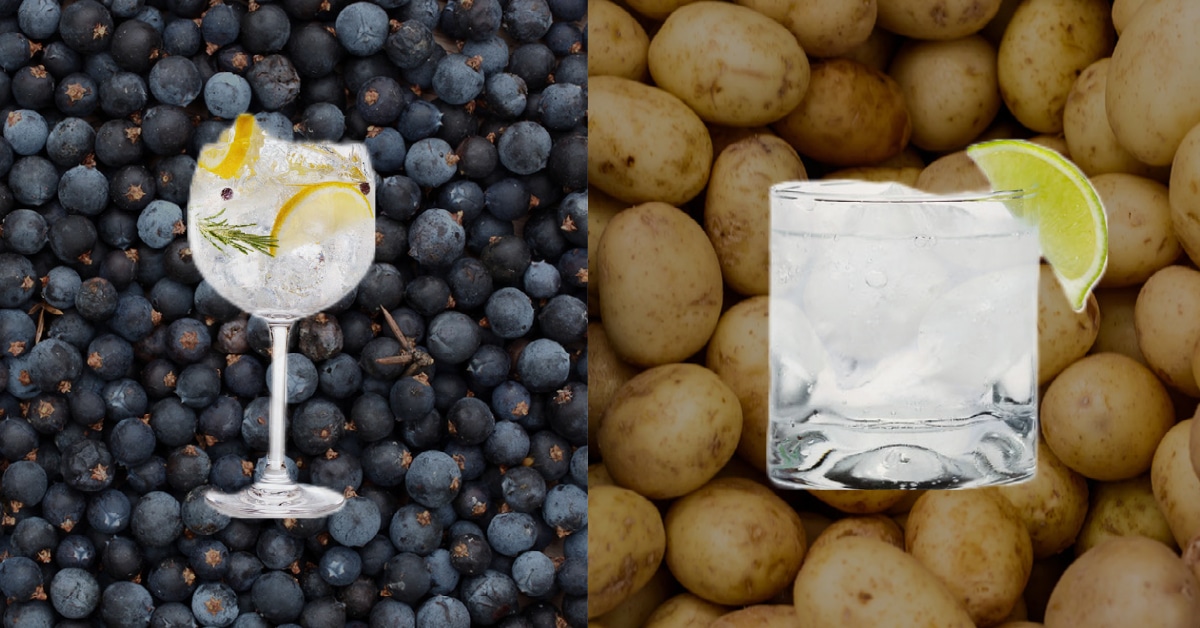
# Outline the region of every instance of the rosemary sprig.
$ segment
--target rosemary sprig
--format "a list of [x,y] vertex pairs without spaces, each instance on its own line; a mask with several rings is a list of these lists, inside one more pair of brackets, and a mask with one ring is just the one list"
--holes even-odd
[[199,221],[199,230],[201,235],[211,242],[218,250],[224,251],[225,245],[241,253],[248,254],[252,249],[270,256],[274,256],[273,250],[276,245],[275,239],[269,236],[252,234],[242,230],[247,227],[254,226],[253,223],[230,225],[227,219],[220,218],[226,209],[222,208],[218,213]]

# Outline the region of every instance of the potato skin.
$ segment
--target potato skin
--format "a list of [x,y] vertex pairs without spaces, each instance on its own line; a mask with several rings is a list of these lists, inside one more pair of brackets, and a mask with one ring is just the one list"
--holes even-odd
[[877,16],[877,0],[737,0],[738,4],[755,10],[779,22],[792,33],[807,54],[816,57],[832,57],[841,55],[864,43],[872,32]]
[[1063,132],[1067,145],[1075,163],[1089,176],[1115,172],[1122,172],[1164,180],[1166,173],[1163,168],[1150,166],[1139,161],[1121,145],[1112,131],[1108,119],[1106,107],[1106,91],[1111,57],[1104,57],[1087,66],[1074,82],[1068,95],[1063,112]]
[[728,605],[748,605],[766,601],[782,591],[792,583],[804,558],[807,543],[800,518],[790,506],[763,484],[740,478],[720,478],[673,502],[665,518],[667,545],[665,560],[673,575],[689,592],[714,603]]
[[798,105],[808,87],[810,72],[807,56],[793,35],[779,23],[754,10],[726,2],[701,0],[682,7],[672,13],[651,40],[647,56],[649,70],[656,84],[681,99],[705,121],[732,126],[758,126],[778,120]]
[[933,161],[922,170],[914,185],[918,189],[935,193],[953,193],[973,191],[986,191],[991,189],[990,183],[983,173],[963,149],[962,150],[947,154]]
[[877,163],[897,154],[907,146],[911,135],[912,126],[902,90],[891,77],[858,62],[847,59],[832,59],[813,64],[808,89],[800,105],[771,127],[801,154],[833,166],[856,166]]
[[808,556],[795,582],[793,592],[794,602],[801,619],[797,626],[804,628],[835,626],[846,628],[902,628],[916,625],[943,628],[973,628],[975,624],[966,610],[938,578],[911,555],[884,541],[871,537],[849,536],[838,539]]
[[1177,423],[1163,438],[1158,446],[1151,469],[1151,480],[1153,493],[1179,547],[1186,547],[1191,539],[1200,533],[1200,502],[1194,497],[1200,493],[1200,480],[1192,467],[1189,454],[1190,431],[1196,419],[1192,417]]
[[589,323],[587,328],[589,357],[588,378],[589,445],[594,445],[604,415],[616,391],[627,381],[639,372],[636,368],[622,361],[612,349],[602,324],[598,323]]
[[588,135],[589,139],[588,179],[591,185],[631,205],[655,200],[678,206],[697,196],[707,183],[713,158],[711,140],[702,120],[681,100],[664,90],[624,78],[612,76],[589,77]]
[[729,608],[709,602],[689,593],[680,593],[668,599],[658,606],[642,626],[642,628],[690,628],[694,626],[703,628],[710,625],[713,621],[730,612]]
[[1042,263],[1039,276],[1038,337],[1038,379],[1039,385],[1049,382],[1068,366],[1087,353],[1098,333],[1101,314],[1094,294],[1089,295],[1083,312],[1074,312],[1050,266]]
[[1200,390],[1192,372],[1192,352],[1200,337],[1200,271],[1178,265],[1171,265],[1156,271],[1142,286],[1135,304],[1134,321],[1140,349],[1152,371],[1167,385],[1191,397],[1200,397]]
[[718,323],[723,296],[723,286],[719,262],[711,244],[700,225],[679,209],[663,203],[646,203],[623,211],[611,219],[600,241],[598,250],[602,320],[612,347],[623,360],[638,366],[651,366],[682,361],[703,348]]
[[728,613],[710,624],[708,628],[793,628],[799,620],[796,608],[790,604],[758,604]]
[[597,436],[598,444],[610,473],[618,483],[652,499],[674,498],[695,490],[710,480],[734,454],[742,429],[741,408],[734,393],[709,369],[693,364],[669,364],[648,369],[629,380],[616,391]]
[[1012,504],[992,488],[968,491],[928,491],[917,500],[909,514],[905,531],[905,542],[909,552],[942,581],[969,613],[973,621],[981,625],[992,625],[1004,620],[1020,598],[1030,575],[1033,561],[1032,543],[1025,526]]
[[1187,256],[1195,264],[1200,258],[1200,124],[1187,133],[1182,140],[1174,157],[1169,178],[1168,194],[1173,232]]
[[589,523],[598,523],[589,537],[588,558],[588,615],[590,619],[607,613],[651,580],[663,559],[666,541],[664,525],[657,508],[647,499],[630,490],[614,486],[590,487],[588,499]]
[[723,313],[708,345],[705,364],[737,395],[742,411],[742,433],[737,446],[737,455],[761,472],[766,472],[767,435],[769,426],[768,408],[769,390],[768,339],[767,333],[769,300],[765,295],[740,301]]
[[878,0],[877,23],[892,32],[915,39],[940,40],[960,38],[980,31],[998,13],[1002,0]]
[[842,538],[849,536],[860,536],[874,538],[884,541],[900,549],[904,550],[904,532],[895,521],[886,515],[875,515],[853,516],[837,520],[823,530],[821,534],[814,539],[809,548],[810,553],[833,543]]
[[641,24],[624,8],[608,0],[588,0],[588,27],[589,31],[588,76],[613,75],[635,80],[643,80],[647,75],[647,53],[649,38]]
[[1083,477],[1062,463],[1042,438],[1038,443],[1037,471],[1034,477],[1026,482],[996,487],[998,493],[1012,503],[1030,535],[1035,559],[1041,559],[1058,553],[1074,544],[1088,512],[1088,483]]
[[828,505],[846,513],[861,515],[880,513],[887,510],[905,498],[909,491],[894,489],[855,490],[851,489],[816,489],[808,490],[809,494]]
[[1125,628],[1131,626],[1154,626],[1160,628],[1181,628],[1194,626],[1200,614],[1200,584],[1190,570],[1175,553],[1160,543],[1143,537],[1132,536],[1112,538],[1101,543],[1080,557],[1068,567],[1055,587],[1046,609],[1044,621],[1046,628],[1076,628],[1082,626],[1097,628]]
[[1193,34],[1200,30],[1200,6],[1189,0],[1163,0],[1155,2],[1146,2],[1126,25],[1112,53],[1105,96],[1108,119],[1112,130],[1121,145],[1140,161],[1157,166],[1169,166],[1182,139],[1200,120],[1200,75],[1192,71],[1200,62],[1200,47],[1193,45]]
[[996,67],[996,49],[982,36],[972,35],[960,39],[941,41],[911,41],[902,46],[893,59],[888,73],[902,89],[912,121],[911,145],[930,151],[943,152],[962,149],[988,127],[999,111],[1001,103]]
[[1138,345],[1137,335],[1134,323],[1134,310],[1140,286],[1132,286],[1124,288],[1098,289],[1094,291],[1100,311],[1104,313],[1100,320],[1099,330],[1095,341],[1090,349],[1091,353],[1110,352],[1121,353],[1145,365],[1146,361]]
[[1078,557],[1103,541],[1114,536],[1142,536],[1156,540],[1175,550],[1177,546],[1168,523],[1154,496],[1150,473],[1130,479],[1112,482],[1096,482],[1092,484],[1089,509],[1082,528],[1074,546],[1074,555]]
[[770,286],[769,267],[770,209],[769,189],[771,184],[808,179],[805,168],[797,152],[785,140],[769,135],[756,135],[734,142],[721,151],[713,166],[706,194],[704,226],[720,262],[724,279],[731,289],[746,295],[766,295]]
[[1159,441],[1175,423],[1175,412],[1167,389],[1149,369],[1131,358],[1118,353],[1100,353],[1087,356],[1072,364],[1051,382],[1042,400],[1040,416],[1042,433],[1047,444],[1064,464],[1087,478],[1108,481],[1127,479],[1142,474],[1149,469]]
[[1128,173],[1109,173],[1091,177],[1091,181],[1102,201],[1108,221],[1109,252],[1107,267],[1098,284],[1099,287],[1122,287],[1142,284],[1155,272],[1177,260],[1182,250],[1174,234],[1168,186],[1153,180]]
[[1113,48],[1115,37],[1110,16],[1111,8],[1108,0],[1030,0],[1020,4],[1015,11],[999,45],[997,61],[1000,90],[1006,106],[1024,126],[1041,133],[1060,133],[1063,128],[1063,113],[1067,98],[1080,72],[1097,60],[1109,55]]

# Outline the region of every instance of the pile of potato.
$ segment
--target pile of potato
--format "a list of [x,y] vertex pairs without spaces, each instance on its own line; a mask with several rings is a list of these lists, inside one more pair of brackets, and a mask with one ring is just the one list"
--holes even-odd
[[[1200,627],[1200,269],[1200,2],[1185,0],[589,0],[590,243],[589,326],[590,495],[589,628],[941,626]],[[769,184],[818,177],[897,181],[937,193],[987,188],[987,182],[962,150],[970,143],[1000,137],[1030,138],[1064,153],[1089,174],[1105,205],[1110,232],[1108,269],[1083,313],[1072,312],[1052,273],[1043,266],[1039,296],[1040,443],[1037,477],[1018,485],[959,491],[779,491],[766,481]]]

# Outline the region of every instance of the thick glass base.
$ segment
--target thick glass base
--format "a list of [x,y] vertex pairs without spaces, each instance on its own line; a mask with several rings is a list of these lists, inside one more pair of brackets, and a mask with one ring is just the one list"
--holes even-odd
[[768,476],[776,486],[792,489],[940,489],[969,488],[1016,483],[1032,478],[1036,470],[1037,433],[1035,407],[1026,406],[1015,412],[989,412],[958,419],[908,421],[857,419],[817,414],[791,421],[772,419],[768,442]]
[[315,518],[329,515],[340,509],[346,500],[342,494],[327,488],[303,484],[274,482],[261,480],[236,493],[227,493],[211,490],[206,493],[206,501],[217,511],[234,518]]

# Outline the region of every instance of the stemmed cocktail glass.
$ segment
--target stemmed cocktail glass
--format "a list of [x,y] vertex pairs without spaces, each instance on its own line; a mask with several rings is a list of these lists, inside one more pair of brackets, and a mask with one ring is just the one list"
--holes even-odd
[[188,209],[188,238],[197,268],[217,292],[244,311],[267,321],[271,337],[271,395],[269,409],[269,449],[264,470],[256,481],[238,493],[207,492],[207,501],[217,510],[235,518],[297,518],[326,516],[345,503],[342,494],[326,488],[296,483],[284,467],[288,337],[293,322],[332,306],[356,287],[368,271],[374,255],[374,175],[365,147],[360,144],[297,143],[267,137],[248,114],[242,114],[218,142],[203,148],[190,190]]

